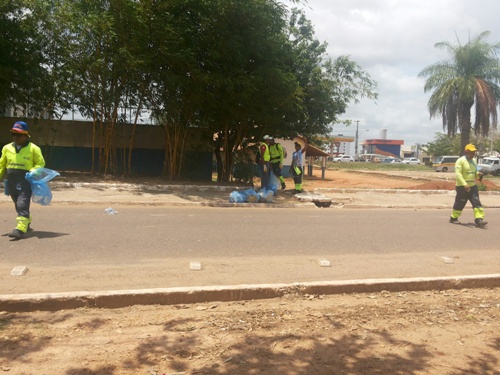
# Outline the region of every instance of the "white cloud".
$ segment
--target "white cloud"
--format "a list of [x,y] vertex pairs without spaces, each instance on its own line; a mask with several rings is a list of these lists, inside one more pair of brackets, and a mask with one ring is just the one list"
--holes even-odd
[[[445,51],[435,48],[435,42],[448,41],[455,45],[459,39],[463,44],[472,36],[487,30],[492,31],[488,41],[492,43],[500,42],[500,24],[498,20],[499,3],[495,0],[355,0],[343,1],[321,0],[308,0],[307,5],[302,7],[314,25],[317,39],[328,42],[328,54],[333,58],[342,55],[348,55],[376,80],[379,86],[379,99],[376,104],[363,99],[359,104],[352,104],[343,118],[359,120],[360,130],[371,129],[363,138],[379,138],[380,129],[388,129],[387,136],[391,139],[403,139],[407,145],[432,141],[436,132],[442,132],[442,123],[440,118],[430,120],[427,105],[430,94],[424,92],[424,79],[418,77],[418,73],[425,67],[448,57]],[[350,133],[343,128],[335,126],[335,131]]]

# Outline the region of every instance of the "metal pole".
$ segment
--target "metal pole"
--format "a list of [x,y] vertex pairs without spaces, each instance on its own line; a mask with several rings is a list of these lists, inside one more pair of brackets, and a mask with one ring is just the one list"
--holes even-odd
[[355,121],[357,125],[356,126],[355,143],[355,159],[357,162],[358,158],[358,143],[359,131],[358,133],[359,125],[360,120],[357,120]]

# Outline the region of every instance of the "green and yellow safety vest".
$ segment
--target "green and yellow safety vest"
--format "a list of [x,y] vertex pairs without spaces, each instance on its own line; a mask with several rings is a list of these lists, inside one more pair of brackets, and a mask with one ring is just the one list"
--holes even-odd
[[278,163],[283,163],[284,155],[283,149],[281,145],[278,143],[276,143],[269,146],[270,158],[271,163],[275,163],[280,162]]
[[467,160],[466,156],[462,156],[456,161],[455,166],[456,182],[456,186],[463,186],[467,185],[472,187],[476,184],[475,180],[478,172],[476,163],[472,160]]
[[42,155],[40,148],[31,142],[27,142],[29,143],[17,150],[15,143],[11,143],[4,146],[2,150],[2,154],[0,158],[0,177],[1,179],[7,170],[7,176],[10,170],[28,171],[26,172],[45,167],[45,161]]

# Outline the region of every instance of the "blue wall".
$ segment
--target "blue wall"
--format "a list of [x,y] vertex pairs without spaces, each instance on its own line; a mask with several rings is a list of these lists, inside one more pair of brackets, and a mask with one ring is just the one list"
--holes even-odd
[[[59,171],[71,171],[88,172],[92,171],[92,149],[83,147],[42,146],[42,150],[46,163],[47,168],[53,169]],[[162,175],[164,159],[164,150],[134,149],[132,153],[132,174],[138,176],[158,176]],[[211,163],[212,165],[212,154],[209,152],[187,152],[182,166],[181,177],[189,180],[208,181],[212,181]],[[118,168],[123,170],[123,150],[117,150],[116,154],[117,158]],[[96,164],[93,170],[98,170],[97,162],[98,160],[98,150],[94,150]]]

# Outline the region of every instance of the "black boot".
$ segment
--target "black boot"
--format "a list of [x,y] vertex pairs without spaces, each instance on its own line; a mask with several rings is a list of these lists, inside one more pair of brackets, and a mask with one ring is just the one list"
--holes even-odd
[[479,228],[483,228],[489,223],[487,222],[482,219],[475,219],[475,226]]
[[458,218],[456,218],[450,217],[449,222],[450,223],[455,224],[459,224],[460,222],[459,223]]
[[286,186],[285,182],[282,182],[281,184],[281,188],[283,191],[286,187]]
[[24,237],[24,233],[21,231],[17,229],[15,229],[13,230],[8,235],[8,237],[16,239],[20,239]]

